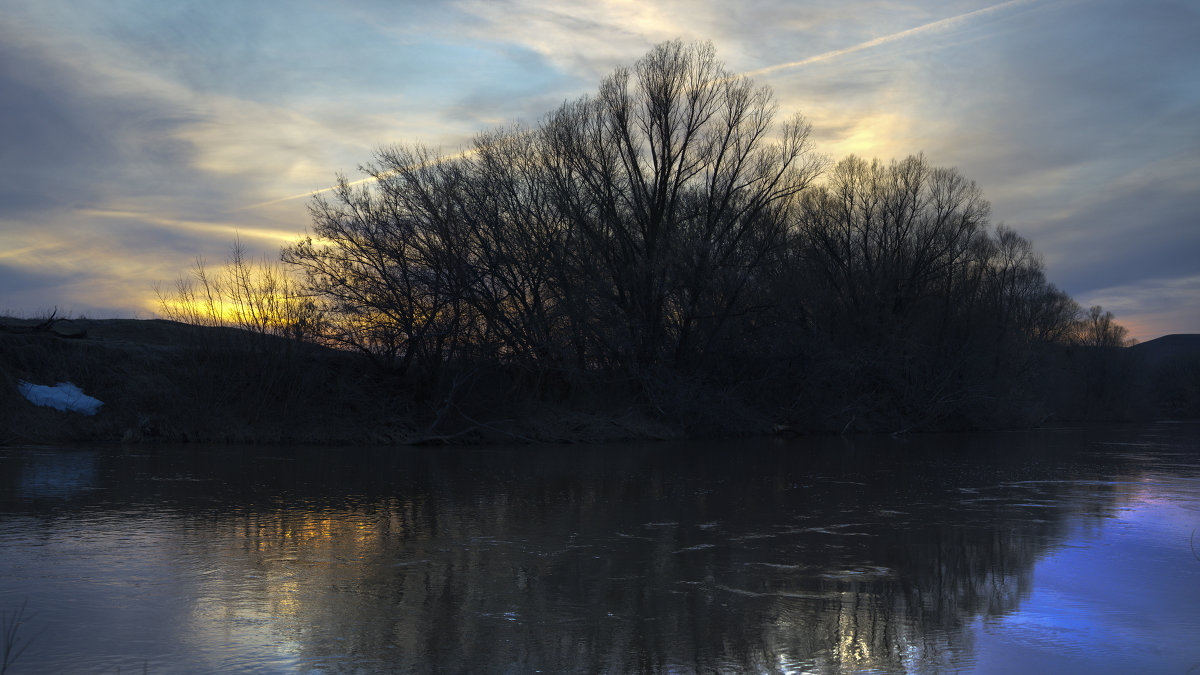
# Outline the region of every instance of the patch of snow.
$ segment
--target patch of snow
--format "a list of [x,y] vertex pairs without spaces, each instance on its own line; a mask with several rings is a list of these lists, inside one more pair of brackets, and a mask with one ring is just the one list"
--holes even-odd
[[80,388],[69,382],[59,382],[55,386],[37,385],[21,380],[18,384],[18,391],[28,400],[35,405],[46,407],[51,407],[64,411],[74,411],[90,416],[96,414],[104,402],[83,393]]

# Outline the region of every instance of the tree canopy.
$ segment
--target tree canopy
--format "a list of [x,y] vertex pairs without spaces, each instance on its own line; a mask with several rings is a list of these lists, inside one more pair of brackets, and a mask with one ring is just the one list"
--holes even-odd
[[518,125],[481,132],[468,151],[450,155],[420,146],[382,147],[364,170],[374,181],[355,184],[342,177],[330,197],[313,197],[311,237],[282,250],[283,260],[302,272],[307,293],[321,305],[323,340],[360,350],[395,373],[415,372],[435,387],[445,368],[468,362],[494,364],[540,382],[599,374],[630,383],[631,394],[656,404],[700,395],[737,401],[785,422],[856,428],[917,428],[956,419],[980,424],[985,416],[1026,406],[1052,346],[1072,343],[1123,344],[1124,335],[1109,315],[1093,313],[1083,322],[1078,305],[1047,281],[1041,259],[1014,230],[989,224],[989,205],[978,186],[954,169],[934,166],[920,154],[888,163],[850,156],[833,165],[811,147],[809,124],[799,114],[779,120],[771,91],[725,69],[711,44],[672,42],[657,45],[631,68],[621,68],[603,80],[596,94],[565,103],[531,126]]

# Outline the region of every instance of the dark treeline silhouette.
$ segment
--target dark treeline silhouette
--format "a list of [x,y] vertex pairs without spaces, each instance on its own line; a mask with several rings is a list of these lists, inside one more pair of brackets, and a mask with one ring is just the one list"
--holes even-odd
[[419,398],[453,400],[464,383],[486,371],[529,395],[562,400],[597,387],[677,421],[736,433],[775,426],[829,430],[899,430],[1027,424],[1059,417],[1111,416],[1124,405],[1115,355],[1127,342],[1124,329],[1098,306],[1085,315],[1071,298],[1047,281],[1040,256],[1012,229],[989,225],[989,205],[978,186],[954,169],[936,167],[921,155],[887,163],[850,156],[832,165],[810,148],[808,123],[798,115],[778,125],[771,91],[725,70],[711,45],[668,42],[604,80],[597,94],[564,104],[533,127],[517,126],[481,133],[469,151],[450,156],[422,147],[384,147],[364,169],[375,181],[355,184],[342,177],[331,197],[314,197],[312,237],[283,249],[282,260],[303,273],[303,286],[321,310],[319,339],[363,352],[386,371],[402,376]]

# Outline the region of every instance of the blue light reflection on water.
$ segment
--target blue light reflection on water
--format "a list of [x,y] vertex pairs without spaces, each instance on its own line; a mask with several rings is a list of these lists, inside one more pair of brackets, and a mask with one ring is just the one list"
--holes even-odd
[[1033,591],[1013,614],[978,622],[974,656],[969,663],[972,671],[981,673],[1046,672],[1130,673],[1135,672],[1190,672],[1200,669],[1200,563],[1193,551],[1192,538],[1200,520],[1200,478],[1152,476],[1136,489],[1126,506],[1100,527],[1077,532],[1035,565]]

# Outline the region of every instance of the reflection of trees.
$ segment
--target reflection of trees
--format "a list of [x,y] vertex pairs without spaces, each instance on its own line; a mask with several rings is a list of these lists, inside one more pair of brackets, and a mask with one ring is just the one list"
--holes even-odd
[[[1073,533],[1112,514],[1150,465],[1120,454],[1079,453],[1080,434],[869,441],[833,441],[729,448],[688,446],[357,452],[352,462],[291,450],[274,457],[192,450],[95,454],[96,487],[54,508],[96,510],[97,501],[123,495],[117,521],[145,530],[144,518],[167,516],[157,530],[180,529],[182,550],[157,552],[163,560],[179,560],[194,605],[183,640],[215,644],[271,645],[316,668],[417,671],[542,670],[627,671],[930,670],[962,664],[971,651],[972,622],[1015,610],[1030,589],[1034,562]],[[1,491],[17,494],[25,472],[41,470],[26,461],[0,457]]]
[[566,669],[597,671],[847,669],[928,670],[960,662],[970,649],[970,622],[1014,610],[1030,589],[1033,564],[1080,522],[1101,520],[1122,500],[1122,464],[1100,465],[1030,445],[1004,449],[1002,463],[957,462],[952,447],[877,448],[863,442],[836,449],[801,447],[760,448],[735,458],[694,448],[474,451],[391,454],[342,478],[365,487],[357,497],[321,496],[322,470],[297,461],[271,481],[277,495],[206,522],[218,542],[210,551],[220,569],[243,569],[249,582],[227,575],[204,595],[227,607],[197,619],[205,622],[261,612],[302,651],[304,662],[395,666],[397,670]]
[[0,505],[3,505],[3,496],[10,494],[16,499],[26,501],[51,501],[71,499],[94,489],[96,453],[87,450],[68,453],[54,452],[35,452],[28,455],[20,462],[0,460]]

